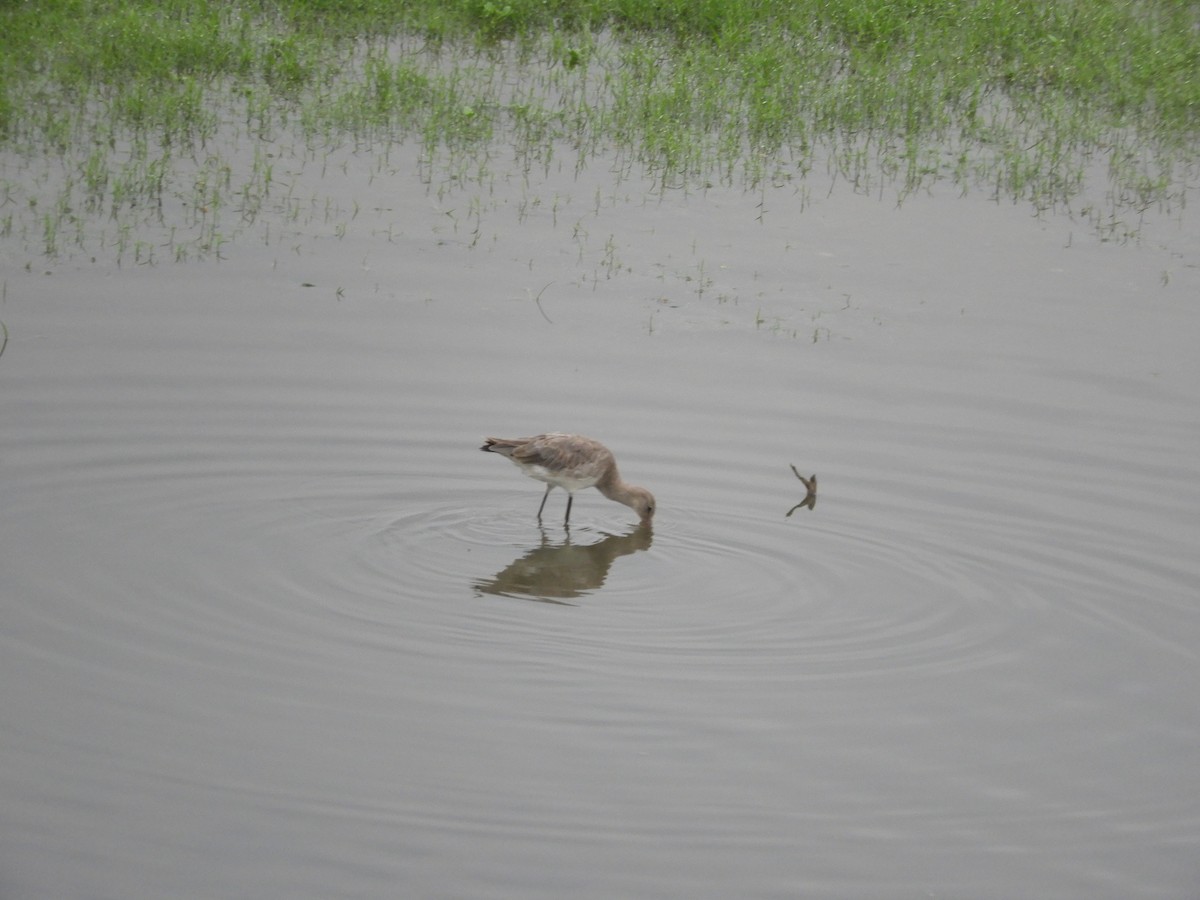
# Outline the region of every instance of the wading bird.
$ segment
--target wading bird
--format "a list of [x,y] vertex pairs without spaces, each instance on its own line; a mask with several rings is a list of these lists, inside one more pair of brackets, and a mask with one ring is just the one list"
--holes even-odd
[[557,486],[568,492],[564,525],[568,525],[575,491],[594,487],[609,499],[625,504],[638,513],[642,525],[649,525],[655,511],[655,501],[649,490],[624,482],[620,476],[613,454],[599,441],[580,435],[557,433],[548,433],[532,437],[512,439],[489,437],[480,449],[486,452],[498,453],[510,459],[525,475],[547,484],[537,516],[539,521],[550,491]]

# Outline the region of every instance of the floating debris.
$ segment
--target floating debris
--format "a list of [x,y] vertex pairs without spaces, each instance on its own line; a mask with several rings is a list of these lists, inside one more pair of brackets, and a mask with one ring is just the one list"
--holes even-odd
[[810,478],[804,478],[796,468],[795,465],[791,465],[791,469],[796,476],[806,487],[806,495],[804,499],[789,510],[785,517],[789,517],[798,509],[802,507],[806,507],[811,510],[815,508],[816,497],[817,493],[817,477],[814,473]]

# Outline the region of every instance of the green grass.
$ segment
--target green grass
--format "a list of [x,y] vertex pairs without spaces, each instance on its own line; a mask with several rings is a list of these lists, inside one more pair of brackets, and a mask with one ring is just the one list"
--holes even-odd
[[[1176,0],[535,0],[280,0],[234,4],[193,1],[0,0],[0,194],[14,198],[21,214],[0,219],[3,235],[42,243],[48,256],[88,240],[88,213],[137,210],[143,221],[170,195],[214,209],[229,201],[203,156],[233,126],[236,139],[274,139],[285,133],[313,146],[419,139],[432,165],[481,175],[496,144],[512,146],[518,164],[532,168],[566,152],[582,167],[597,153],[614,152],[653,173],[663,187],[716,181],[747,186],[801,180],[817,166],[830,167],[861,191],[893,187],[899,196],[940,180],[1049,208],[1074,208],[1091,167],[1105,166],[1110,183],[1108,209],[1089,211],[1097,222],[1180,202],[1200,153],[1200,5]],[[253,172],[226,181],[244,209],[261,205],[264,179],[257,156]],[[201,244],[221,243],[212,228]]]

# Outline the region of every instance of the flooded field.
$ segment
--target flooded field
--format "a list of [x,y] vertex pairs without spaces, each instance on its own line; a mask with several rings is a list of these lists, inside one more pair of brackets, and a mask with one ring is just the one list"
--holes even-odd
[[[1119,241],[1085,223],[958,191],[865,196],[822,173],[758,190],[665,188],[616,157],[529,169],[497,158],[485,183],[434,176],[414,146],[352,148],[317,158],[260,144],[273,161],[274,200],[224,230],[217,252],[173,254],[169,227],[139,226],[126,243],[86,241],[51,258],[11,241],[3,247],[0,466],[0,893],[6,898],[219,898],[1182,897],[1199,885],[1200,633],[1200,233],[1194,213],[1150,214]],[[550,430],[590,433],[615,450],[624,475],[657,495],[653,531],[592,490],[577,494],[567,533],[557,492],[537,525],[541,486],[477,449],[483,437]],[[821,482],[810,510],[792,466]]]

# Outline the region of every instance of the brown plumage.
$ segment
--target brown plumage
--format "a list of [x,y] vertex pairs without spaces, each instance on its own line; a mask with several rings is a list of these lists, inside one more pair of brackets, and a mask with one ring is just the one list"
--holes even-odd
[[488,437],[480,450],[498,453],[508,458],[530,477],[548,484],[536,517],[539,521],[550,491],[556,486],[568,491],[568,500],[564,524],[568,524],[575,491],[595,486],[606,498],[625,504],[637,512],[643,525],[649,524],[655,511],[655,502],[651,492],[621,480],[613,454],[599,441],[580,435],[556,433],[548,433],[526,438],[508,439]]

